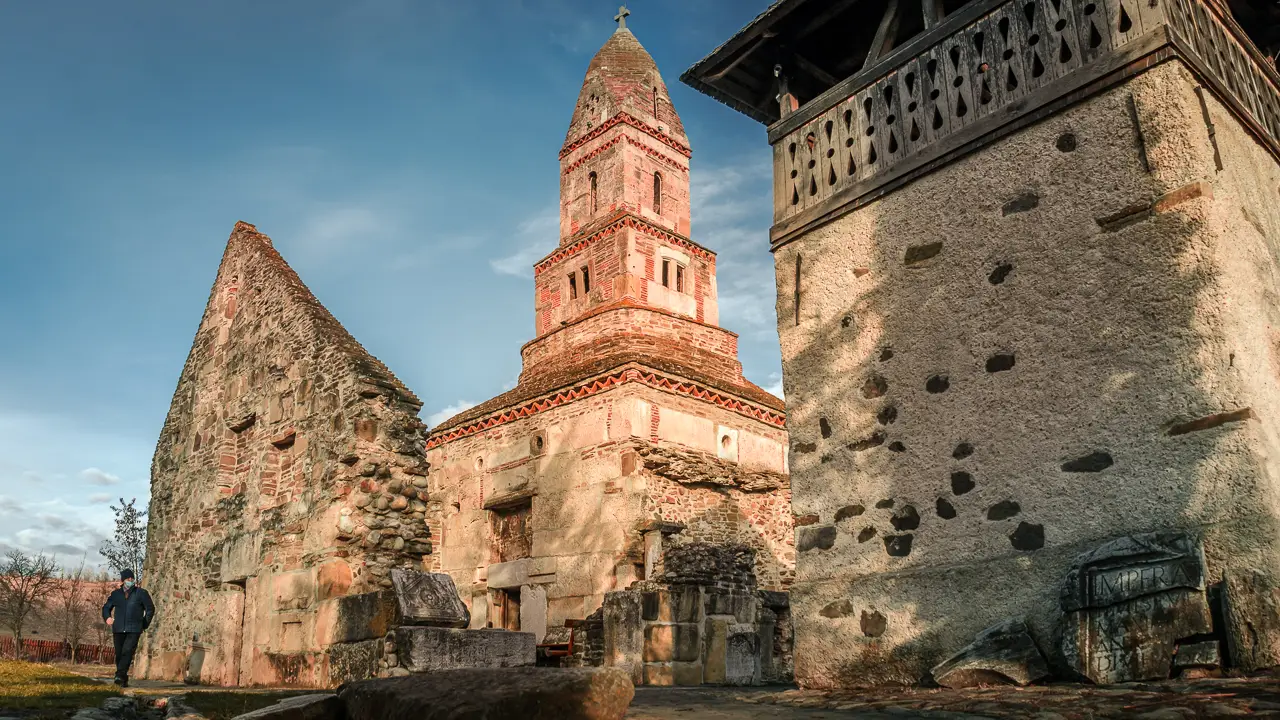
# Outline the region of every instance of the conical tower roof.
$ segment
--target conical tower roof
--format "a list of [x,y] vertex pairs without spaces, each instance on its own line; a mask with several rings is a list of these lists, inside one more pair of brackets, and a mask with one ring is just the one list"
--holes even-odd
[[618,114],[624,112],[661,134],[669,137],[685,149],[689,145],[682,123],[672,104],[665,84],[653,59],[629,29],[620,26],[590,61],[566,139],[566,146]]

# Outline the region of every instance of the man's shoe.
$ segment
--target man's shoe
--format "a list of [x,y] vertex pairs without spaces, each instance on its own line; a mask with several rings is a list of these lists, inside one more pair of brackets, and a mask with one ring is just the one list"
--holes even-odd
[[113,683],[123,687],[126,681],[118,676],[113,679]]
[[127,678],[121,682],[121,687],[123,688],[127,688],[129,687],[129,683]]

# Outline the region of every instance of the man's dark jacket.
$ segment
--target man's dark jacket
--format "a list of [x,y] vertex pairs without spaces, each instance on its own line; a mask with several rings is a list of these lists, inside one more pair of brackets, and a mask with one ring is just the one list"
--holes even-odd
[[144,632],[150,624],[156,611],[149,594],[145,589],[135,586],[127,594],[123,588],[118,588],[111,593],[102,611],[104,622],[110,615],[114,608],[116,612],[112,629],[115,633],[128,632]]

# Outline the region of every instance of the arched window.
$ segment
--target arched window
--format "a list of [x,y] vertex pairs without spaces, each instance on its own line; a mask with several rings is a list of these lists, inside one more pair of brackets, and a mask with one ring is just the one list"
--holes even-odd
[[593,215],[598,211],[598,178],[596,172],[591,172],[589,175],[590,189],[590,211]]
[[660,215],[662,212],[662,179],[660,173],[655,172],[653,179],[653,209],[655,213]]

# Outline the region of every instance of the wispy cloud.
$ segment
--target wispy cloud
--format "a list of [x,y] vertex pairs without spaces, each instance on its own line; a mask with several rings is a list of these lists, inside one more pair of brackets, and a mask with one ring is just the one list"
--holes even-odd
[[24,506],[16,500],[8,497],[0,496],[0,513],[11,513],[16,514],[24,512]]
[[782,377],[780,373],[773,373],[769,375],[770,383],[764,386],[763,389],[780,398],[785,399]]
[[106,472],[97,468],[92,467],[81,471],[81,477],[91,484],[103,486],[108,486],[118,484],[121,479],[117,476]]
[[88,497],[88,501],[92,504],[104,504],[108,503],[114,499],[112,495],[108,494],[94,494]]
[[553,249],[558,244],[559,221],[559,207],[555,206],[544,210],[520,223],[514,234],[517,249],[509,255],[489,261],[491,268],[498,274],[529,278],[533,275],[533,264]]
[[478,403],[465,400],[461,400],[453,404],[443,408],[432,414],[426,418],[426,424],[430,427],[434,427],[457,414],[476,406]]

